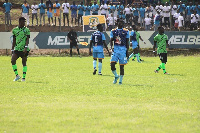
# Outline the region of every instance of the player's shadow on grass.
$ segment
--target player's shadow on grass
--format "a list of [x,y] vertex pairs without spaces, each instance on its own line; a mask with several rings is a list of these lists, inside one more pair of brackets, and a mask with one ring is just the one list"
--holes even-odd
[[30,83],[43,84],[49,84],[49,82],[36,81],[29,81],[26,83]]
[[113,77],[115,76],[112,75],[100,75],[102,76]]
[[140,84],[122,84],[125,85],[131,86],[142,87],[153,87],[153,85]]
[[183,74],[169,74],[172,76],[186,76]]

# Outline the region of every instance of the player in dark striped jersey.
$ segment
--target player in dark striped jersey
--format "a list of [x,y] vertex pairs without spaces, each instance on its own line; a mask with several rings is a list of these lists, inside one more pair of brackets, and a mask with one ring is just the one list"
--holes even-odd
[[153,51],[156,57],[155,48],[157,43],[157,54],[158,54],[161,61],[161,63],[159,67],[153,72],[157,73],[159,73],[157,72],[161,69],[163,69],[163,73],[166,74],[170,74],[166,72],[165,65],[167,61],[167,52],[166,47],[169,46],[168,41],[168,37],[165,33],[164,35],[164,28],[160,26],[159,28],[158,26],[158,32],[159,32],[154,38],[154,42]]
[[100,24],[98,24],[97,27],[98,31],[94,32],[91,36],[90,42],[89,53],[91,56],[91,48],[93,45],[93,66],[94,70],[93,75],[95,75],[97,70],[96,68],[97,62],[97,57],[99,62],[98,65],[98,66],[99,72],[98,70],[98,75],[102,75],[101,71],[102,69],[102,59],[104,59],[103,44],[107,50],[109,54],[110,55],[107,45],[105,42],[106,39],[104,34],[102,33],[103,29],[103,26]]
[[[114,84],[116,84],[118,79],[119,79],[119,84],[122,84],[122,82],[124,74],[124,65],[128,64],[127,63],[128,54],[129,44],[129,40],[130,36],[129,34],[129,30],[123,28],[123,21],[119,21],[118,26],[118,28],[111,30],[110,36],[110,40],[111,48],[112,50],[113,44],[114,41],[114,47],[111,58],[111,67],[112,73],[113,73],[115,77],[113,83]],[[120,77],[117,73],[116,70],[115,65],[118,61],[119,59],[120,71]]]

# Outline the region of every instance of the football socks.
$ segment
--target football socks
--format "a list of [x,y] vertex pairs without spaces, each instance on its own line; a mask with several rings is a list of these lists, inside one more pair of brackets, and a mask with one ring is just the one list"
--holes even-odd
[[140,62],[140,60],[139,53],[134,55],[137,57],[137,61]]
[[114,71],[111,72],[113,73],[115,77],[118,77],[118,75],[115,69]]
[[100,61],[98,64],[99,73],[101,73],[102,67],[102,63]]
[[160,66],[155,70],[158,71],[161,69],[163,69],[163,73],[166,73],[165,67],[165,63],[161,63]]
[[93,60],[93,68],[96,69],[96,67],[97,61],[95,60]]
[[16,63],[15,65],[12,65],[12,67],[14,71],[16,76],[18,75],[17,67]]
[[166,73],[165,67],[165,63],[162,63],[163,74],[164,73]]
[[136,54],[135,53],[132,59],[134,60],[136,58]]
[[129,56],[128,60],[134,56],[134,53],[133,53]]
[[139,54],[138,52],[139,60],[141,60],[140,56],[140,52]]
[[125,75],[120,75],[119,82],[120,83],[122,83],[123,77]]
[[156,70],[157,71],[159,71],[162,67],[162,62],[160,65]]
[[23,79],[25,79],[27,70],[27,66],[23,66]]

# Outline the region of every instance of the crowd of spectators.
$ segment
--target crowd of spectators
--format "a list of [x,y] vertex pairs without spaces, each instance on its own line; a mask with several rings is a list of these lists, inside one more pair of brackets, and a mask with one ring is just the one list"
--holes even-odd
[[[143,3],[134,3],[133,0],[127,0],[127,4],[126,6],[123,0],[119,1],[115,0],[101,0],[99,5],[95,0],[93,4],[88,2],[84,5],[81,1],[78,6],[74,0],[72,4],[68,3],[68,0],[64,0],[64,3],[60,4],[58,0],[53,1],[49,0],[45,2],[43,0],[39,3],[35,2],[31,5],[25,0],[21,7],[22,11],[22,16],[26,18],[28,27],[30,25],[29,18],[29,13],[32,13],[32,21],[31,25],[34,26],[34,19],[36,19],[36,26],[38,26],[38,13],[39,15],[39,25],[45,25],[45,18],[47,15],[48,21],[48,25],[56,26],[57,19],[60,26],[61,24],[61,17],[63,22],[63,26],[76,26],[78,23],[78,26],[83,25],[82,16],[93,15],[105,15],[109,28],[111,30],[120,18],[125,21],[126,26],[130,26],[135,25],[139,26],[141,29],[149,30],[153,29],[155,30],[161,25],[168,29],[173,29],[181,31],[184,30],[197,30],[200,25],[200,2],[194,2],[196,3],[189,2],[184,5],[181,1],[177,3],[175,2],[161,4],[161,2],[152,3],[151,1],[143,0]],[[2,7],[5,9],[5,24],[11,24],[11,17],[10,13],[13,5],[6,0]]]

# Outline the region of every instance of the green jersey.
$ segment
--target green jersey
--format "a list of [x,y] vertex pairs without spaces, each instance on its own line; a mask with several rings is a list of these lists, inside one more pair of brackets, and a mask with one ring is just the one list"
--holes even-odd
[[[13,35],[13,39],[15,36],[16,40],[16,44],[14,50],[21,51],[23,51],[25,47],[26,43],[26,39],[29,38],[30,38],[30,32],[29,28],[26,27],[20,28],[18,26],[12,30]],[[27,47],[27,51],[30,51],[29,47],[28,49]]]
[[135,31],[136,35],[136,39],[139,45],[139,41],[140,33],[137,31]]
[[168,36],[165,34],[158,34],[154,37],[154,41],[156,41],[158,49],[157,47],[157,54],[163,53],[167,53],[166,46],[167,45],[166,42],[168,40]]

